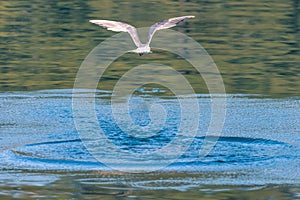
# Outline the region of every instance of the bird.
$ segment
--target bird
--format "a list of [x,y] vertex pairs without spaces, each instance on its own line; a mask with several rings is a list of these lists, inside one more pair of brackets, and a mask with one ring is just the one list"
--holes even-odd
[[150,27],[148,35],[147,42],[144,44],[140,41],[136,28],[133,26],[123,22],[107,20],[90,20],[88,21],[92,23],[103,27],[108,29],[109,30],[117,32],[128,32],[137,48],[133,50],[128,51],[128,52],[135,53],[139,54],[141,56],[145,54],[152,53],[150,45],[150,43],[155,32],[158,30],[166,29],[171,28],[175,26],[186,19],[190,18],[194,18],[196,16],[190,15],[188,16],[184,16],[171,18],[157,22]]

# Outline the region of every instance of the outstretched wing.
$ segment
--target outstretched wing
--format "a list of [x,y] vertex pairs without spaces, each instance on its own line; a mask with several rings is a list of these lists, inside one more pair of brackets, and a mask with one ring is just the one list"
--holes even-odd
[[172,18],[158,22],[151,26],[149,31],[147,44],[149,45],[154,34],[157,30],[165,29],[170,28],[175,26],[179,23],[183,21],[188,18],[193,18],[196,16],[180,16],[182,17],[178,17]]
[[137,31],[135,27],[125,23],[115,21],[105,20],[90,20],[89,22],[96,24],[105,28],[107,28],[107,30],[109,30],[117,32],[128,32],[130,35],[133,41],[137,47],[140,47],[142,44],[139,39]]

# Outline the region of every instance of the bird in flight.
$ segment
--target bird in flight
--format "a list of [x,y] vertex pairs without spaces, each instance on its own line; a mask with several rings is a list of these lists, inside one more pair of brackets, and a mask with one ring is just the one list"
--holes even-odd
[[109,30],[117,32],[128,32],[130,35],[134,43],[137,47],[137,49],[129,51],[130,52],[139,54],[140,56],[144,54],[152,53],[150,46],[150,43],[153,36],[156,31],[158,30],[170,28],[175,26],[186,19],[190,18],[194,18],[196,16],[180,16],[182,17],[178,17],[172,18],[158,22],[152,25],[149,30],[147,41],[145,44],[141,43],[136,29],[134,26],[121,22],[106,20],[90,20],[89,22],[96,24],[105,28],[107,28],[107,30]]

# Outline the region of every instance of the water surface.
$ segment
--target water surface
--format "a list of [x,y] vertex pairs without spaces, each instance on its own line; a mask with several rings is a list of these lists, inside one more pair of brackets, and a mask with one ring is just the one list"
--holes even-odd
[[[102,41],[116,34],[101,28],[88,22],[91,19],[108,19],[127,22],[138,27],[148,27],[157,21],[171,17],[183,15],[193,15],[197,17],[188,21],[173,29],[188,35],[201,44],[213,58],[222,74],[227,92],[236,94],[245,93],[251,94],[290,95],[298,95],[300,90],[299,67],[300,60],[299,51],[299,0],[283,2],[278,0],[270,2],[265,0],[245,1],[222,1],[216,0],[208,2],[198,1],[141,1],[137,2],[99,1],[94,0],[65,2],[59,1],[46,2],[37,0],[33,3],[21,1],[8,1],[1,4],[0,34],[1,38],[1,69],[0,86],[1,90],[24,90],[72,88],[76,73],[81,63],[89,52]],[[112,85],[124,72],[142,62],[146,63],[159,61],[180,71],[193,83],[197,92],[206,93],[207,89],[199,79],[199,75],[181,59],[164,51],[154,50],[154,54],[140,57],[135,55],[125,55],[112,65],[107,74],[107,81],[101,89],[110,89]],[[142,42],[147,36],[141,36]]]
[[[287,1],[275,0],[271,2],[266,0],[240,1],[235,0],[191,1],[101,1],[94,0],[65,2],[56,0],[47,2],[39,0],[29,1],[14,0],[1,2],[0,9],[0,158],[0,199],[22,198],[99,199],[202,199],[296,199],[300,197],[299,126],[299,93],[300,89],[299,68],[300,59],[299,50],[300,45],[299,24],[299,0]],[[173,163],[160,171],[145,173],[141,172],[132,174],[113,171],[95,159],[83,145],[75,128],[72,113],[71,90],[79,67],[89,52],[101,42],[116,34],[89,23],[89,19],[108,19],[127,22],[138,27],[147,27],[160,20],[182,15],[195,15],[196,17],[172,29],[185,34],[200,43],[213,58],[222,76],[227,94],[227,114],[222,135],[212,152],[205,158],[198,157],[205,134],[209,125],[211,99],[204,81],[194,68],[183,59],[174,54],[153,48],[153,54],[141,56],[126,54],[117,59],[105,72],[98,89],[96,105],[98,118],[107,134],[114,143],[125,149],[131,140],[129,151],[141,152],[147,150],[152,151],[168,143],[176,131],[179,119],[178,102],[159,85],[140,88],[132,99],[132,113],[136,123],[143,125],[149,123],[149,113],[139,107],[142,101],[158,101],[171,111],[167,114],[171,119],[159,136],[150,141],[134,140],[119,130],[111,117],[109,103],[110,93],[116,83],[125,72],[141,64],[158,63],[172,67],[185,76],[198,95],[197,100],[200,106],[199,128],[195,139],[189,149]],[[145,40],[146,36],[141,35],[141,40]]]
[[[213,194],[220,197],[229,190],[229,195],[236,195],[239,190],[247,191],[242,194],[250,198],[256,195],[250,191],[264,191],[267,198],[271,193],[278,192],[278,197],[296,197],[299,193],[300,172],[299,119],[299,99],[294,97],[277,99],[267,98],[255,95],[228,95],[227,116],[222,134],[213,150],[205,157],[199,157],[199,153],[209,122],[210,95],[198,95],[198,100],[201,110],[197,135],[188,150],[174,162],[158,171],[147,172],[147,167],[151,169],[151,163],[141,170],[140,166],[136,166],[139,171],[132,173],[120,172],[113,170],[95,159],[81,141],[73,123],[71,106],[72,96],[72,90],[44,90],[32,92],[17,92],[1,93],[1,101],[0,106],[3,112],[1,116],[1,154],[1,168],[2,196],[6,197],[14,194],[23,197],[34,197],[39,194],[49,197],[54,196],[62,198],[66,191],[70,196],[77,194],[85,199],[90,196],[99,197],[116,198],[120,195],[125,197],[136,196],[142,197],[147,194],[153,197],[157,195],[170,195],[169,191],[174,191],[180,195],[186,195],[192,199],[201,196],[209,196]],[[167,124],[165,129],[152,139],[142,141],[128,135],[120,130],[115,130],[111,116],[108,96],[110,91],[98,91],[96,109],[100,124],[109,138],[120,148],[124,148],[140,153],[156,149],[168,143],[168,139],[176,129],[177,123]],[[161,105],[173,111],[179,106],[176,98],[159,96]],[[131,107],[139,106],[142,100],[151,101],[150,95],[155,95],[148,92],[143,95],[132,96]],[[138,124],[144,123],[149,117],[145,111],[137,110],[143,113],[132,113],[132,117],[136,119]],[[50,195],[49,190],[62,189]],[[18,191],[13,190],[16,186],[24,188]],[[177,121],[181,114],[173,116]],[[113,153],[107,148],[106,155]],[[79,186],[79,192],[75,192]]]

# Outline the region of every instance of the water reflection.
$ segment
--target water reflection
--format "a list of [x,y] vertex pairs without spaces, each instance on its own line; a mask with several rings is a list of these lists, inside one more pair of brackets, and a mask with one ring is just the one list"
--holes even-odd
[[[1,5],[0,34],[1,38],[0,61],[1,67],[0,90],[27,90],[61,88],[71,88],[77,71],[81,63],[90,50],[101,42],[114,34],[91,25],[88,20],[93,18],[119,20],[129,22],[138,27],[150,26],[154,21],[182,15],[196,15],[195,20],[185,23],[181,26],[174,29],[185,33],[200,43],[212,56],[223,76],[227,92],[232,93],[249,93],[298,95],[300,87],[299,72],[299,6],[299,0],[283,2],[279,1],[273,2],[256,0],[252,1],[236,1],[238,0],[205,2],[199,1],[146,1],[132,2],[98,1],[94,0],[65,2],[57,1],[46,2],[38,0],[34,2],[17,1],[4,1]],[[175,66],[191,81],[197,79],[198,75],[190,73],[190,69],[186,70],[186,66],[175,56],[166,52],[162,52],[165,59]],[[140,62],[142,58],[126,55],[126,59],[118,63],[118,69],[114,71],[109,71],[109,77],[120,76],[119,72],[128,67],[132,67],[130,63]],[[142,57],[143,61],[161,60],[162,55],[153,54],[147,57]],[[199,84],[195,87],[197,92],[207,92],[206,88]],[[106,89],[111,82],[102,89]]]
[[294,1],[293,8],[294,6],[293,18],[293,22],[294,32],[296,36],[296,44],[295,47],[298,49],[294,50],[299,53],[300,41],[300,37],[298,37],[297,36],[299,36],[299,26],[300,10],[299,5],[300,1],[298,0],[294,0],[293,3]]

